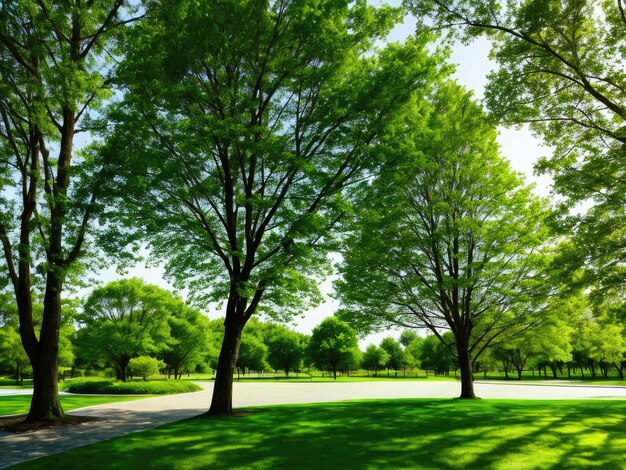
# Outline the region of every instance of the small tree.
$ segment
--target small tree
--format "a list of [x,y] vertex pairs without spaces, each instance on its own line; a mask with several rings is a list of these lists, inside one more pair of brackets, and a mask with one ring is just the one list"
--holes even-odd
[[305,336],[279,325],[266,325],[265,334],[265,343],[268,348],[268,355],[267,359],[271,367],[277,370],[283,370],[286,377],[289,376],[289,372],[293,370],[298,370],[302,364],[306,339]]
[[141,356],[130,359],[130,360],[128,365],[130,369],[133,376],[137,376],[142,377],[144,381],[147,381],[147,377],[154,375],[158,373],[160,368],[164,368],[165,364],[164,362],[152,357],[148,356]]
[[[434,335],[429,335],[424,341],[422,346],[420,359],[422,366],[425,370],[431,370],[438,374],[448,374],[450,370],[454,367],[454,358],[451,350],[446,343],[441,341]],[[452,333],[448,332],[441,336],[447,337],[446,340],[453,341]]]
[[310,359],[314,366],[321,370],[329,370],[333,372],[333,376],[336,381],[337,372],[340,368],[341,362],[349,362],[354,350],[352,349],[357,348],[357,339],[355,331],[346,323],[334,317],[328,317],[321,322],[318,326],[313,329],[311,339],[307,351]]
[[388,370],[403,370],[408,366],[408,362],[405,351],[402,348],[399,342],[390,337],[382,339],[381,348],[387,352],[389,357],[387,362],[385,365]]
[[370,344],[366,349],[365,354],[364,352],[361,366],[368,371],[368,376],[370,371],[374,371],[375,376],[379,370],[385,366],[389,360],[389,354],[383,348]]

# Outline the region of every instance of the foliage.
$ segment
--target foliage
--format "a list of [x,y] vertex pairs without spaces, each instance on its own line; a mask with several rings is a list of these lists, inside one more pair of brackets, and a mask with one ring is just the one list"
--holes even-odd
[[91,394],[162,394],[185,393],[193,392],[203,390],[198,385],[188,381],[158,381],[144,382],[130,381],[124,382],[111,379],[89,377],[66,380],[62,384],[62,389],[70,393]]
[[[401,468],[412,467],[457,469],[512,468],[621,468],[626,450],[626,403],[622,400],[552,400],[548,402],[539,400],[485,400],[471,401],[424,399],[399,400],[395,399],[266,407],[234,419],[191,419],[174,422],[148,431],[131,434],[18,465],[16,469],[39,469],[48,470],[78,468],[85,462],[97,462],[100,469],[134,468],[137,461],[152,469],[191,468],[300,468],[303,462],[314,468],[368,468],[375,461],[378,468]],[[403,443],[402,451],[395,451],[399,442]],[[247,447],[246,453],[239,452],[242,447]]]
[[486,92],[486,103],[495,115],[508,123],[528,123],[554,150],[553,155],[538,163],[537,170],[553,175],[555,190],[566,197],[561,206],[560,229],[564,235],[576,234],[559,264],[563,264],[572,280],[622,294],[624,273],[623,261],[626,257],[626,238],[623,230],[615,228],[623,226],[626,188],[624,159],[626,139],[626,76],[623,66],[626,55],[626,6],[622,0],[527,0],[516,2],[502,2],[495,0],[411,0],[415,13],[429,18],[436,26],[455,25],[453,30],[466,39],[485,33],[492,41],[491,57],[497,61],[498,69],[490,74]]
[[137,376],[142,377],[144,381],[147,381],[147,377],[155,375],[160,371],[158,370],[162,368],[166,365],[157,359],[149,356],[139,356],[137,357],[131,358],[128,365],[130,369],[132,376]]

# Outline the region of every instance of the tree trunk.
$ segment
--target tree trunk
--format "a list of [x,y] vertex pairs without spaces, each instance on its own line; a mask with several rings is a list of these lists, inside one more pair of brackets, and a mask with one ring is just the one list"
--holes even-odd
[[459,363],[459,367],[461,376],[461,393],[459,397],[461,399],[475,399],[477,398],[474,391],[473,382],[474,378],[473,377],[472,366],[467,341],[457,339],[457,351]]
[[62,418],[64,414],[60,403],[58,389],[58,351],[61,310],[61,302],[60,295],[62,287],[62,282],[59,276],[53,271],[49,271],[47,276],[42,324],[35,360],[31,359],[33,371],[33,392],[30,409],[27,419],[28,422],[43,421],[54,421]]
[[217,366],[211,405],[207,414],[213,416],[232,413],[232,385],[234,373],[238,357],[241,340],[241,334],[245,323],[228,319],[228,311],[225,326],[224,337],[221,348]]
[[557,372],[557,368],[554,364],[550,364],[550,366],[553,376],[554,379],[557,379],[558,377]]
[[119,357],[118,362],[118,379],[124,382],[128,381],[128,366],[130,359],[130,357],[124,355],[124,356]]

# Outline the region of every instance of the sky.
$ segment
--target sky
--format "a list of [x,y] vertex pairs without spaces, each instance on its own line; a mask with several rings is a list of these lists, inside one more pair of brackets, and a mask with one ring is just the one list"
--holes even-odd
[[[550,149],[541,145],[541,141],[535,138],[527,128],[511,129],[501,128],[498,140],[501,147],[502,155],[509,160],[513,169],[525,176],[526,181],[535,185],[535,192],[542,196],[549,196],[551,180],[548,176],[538,176],[533,173],[533,166],[539,157],[549,154]],[[497,65],[488,58],[490,43],[485,39],[479,39],[468,45],[457,44],[453,47],[450,61],[457,66],[454,77],[467,88],[473,91],[475,97],[479,100],[484,96],[484,89],[487,82],[487,74]],[[320,306],[303,313],[302,317],[296,318],[288,326],[303,333],[310,334],[313,327],[319,324],[323,318],[333,315],[338,307],[338,302],[330,297],[332,290],[332,278],[324,281],[320,287],[326,299]],[[140,263],[128,271],[123,277],[138,277],[167,289],[173,289],[164,279],[164,270],[160,267],[147,267]],[[388,38],[392,41],[401,41],[415,31],[415,19],[407,18],[403,24],[396,27]],[[359,339],[359,345],[363,349],[369,344],[378,344],[386,336],[398,337],[400,332],[391,330]],[[122,277],[111,267],[97,276],[105,283]],[[206,311],[210,318],[216,318],[223,315],[216,305]]]

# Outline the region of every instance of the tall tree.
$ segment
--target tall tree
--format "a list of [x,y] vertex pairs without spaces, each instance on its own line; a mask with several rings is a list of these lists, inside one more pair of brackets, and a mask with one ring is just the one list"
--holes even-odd
[[[61,299],[68,272],[85,249],[85,241],[97,203],[97,195],[103,180],[103,160],[87,155],[75,159],[74,139],[77,133],[88,129],[88,112],[99,105],[107,95],[108,83],[105,48],[120,26],[131,20],[125,0],[68,1],[56,2],[48,0],[8,0],[0,4],[0,243],[3,255],[1,269],[11,282],[20,319],[20,337],[33,368],[34,387],[28,421],[54,420],[64,416],[58,397],[57,355],[61,322]],[[33,297],[37,294],[43,298],[43,320],[38,332],[33,321]]]
[[453,36],[468,40],[483,33],[493,41],[492,56],[498,63],[498,69],[490,74],[486,92],[487,106],[505,123],[526,123],[555,149],[552,156],[541,161],[537,168],[552,173],[555,190],[565,196],[559,224],[565,235],[577,234],[561,262],[579,283],[601,286],[603,291],[623,292],[624,264],[626,257],[626,238],[620,227],[624,225],[626,201],[626,75],[623,65],[626,58],[626,2],[622,0],[527,0],[512,2],[493,0],[408,0],[419,18],[429,18],[438,27],[452,26]]
[[168,262],[167,272],[200,300],[225,300],[225,328],[209,414],[232,412],[232,379],[245,323],[259,310],[285,319],[319,298],[317,275],[328,268],[327,252],[333,247],[333,231],[346,207],[342,193],[348,184],[376,165],[375,147],[381,130],[411,94],[424,94],[438,73],[439,59],[426,53],[427,38],[411,39],[404,45],[391,45],[382,50],[374,49],[376,41],[383,39],[401,16],[399,9],[369,7],[364,1],[324,0],[252,0],[203,1],[163,0],[149,12],[152,22],[135,30],[127,59],[122,67],[128,92],[121,106],[110,115],[120,120],[109,142],[112,152],[121,158],[120,167],[142,177],[128,180],[121,192],[131,197],[130,223],[142,226],[155,256]]
[[[441,87],[432,102],[432,109],[422,106],[412,109],[389,136],[390,149],[402,163],[396,167],[381,171],[381,177],[364,187],[362,203],[358,206],[352,234],[346,239],[343,264],[340,270],[344,277],[336,285],[347,311],[356,313],[345,318],[364,328],[383,329],[391,325],[428,328],[453,350],[459,361],[462,381],[461,398],[474,398],[472,363],[496,337],[524,320],[524,313],[515,314],[513,307],[541,290],[528,285],[535,275],[534,252],[543,244],[542,205],[498,153],[495,131],[471,96],[457,85],[450,83]],[[452,332],[453,342],[446,341],[441,332],[448,329]],[[427,126],[423,125],[422,116],[428,113]]]

